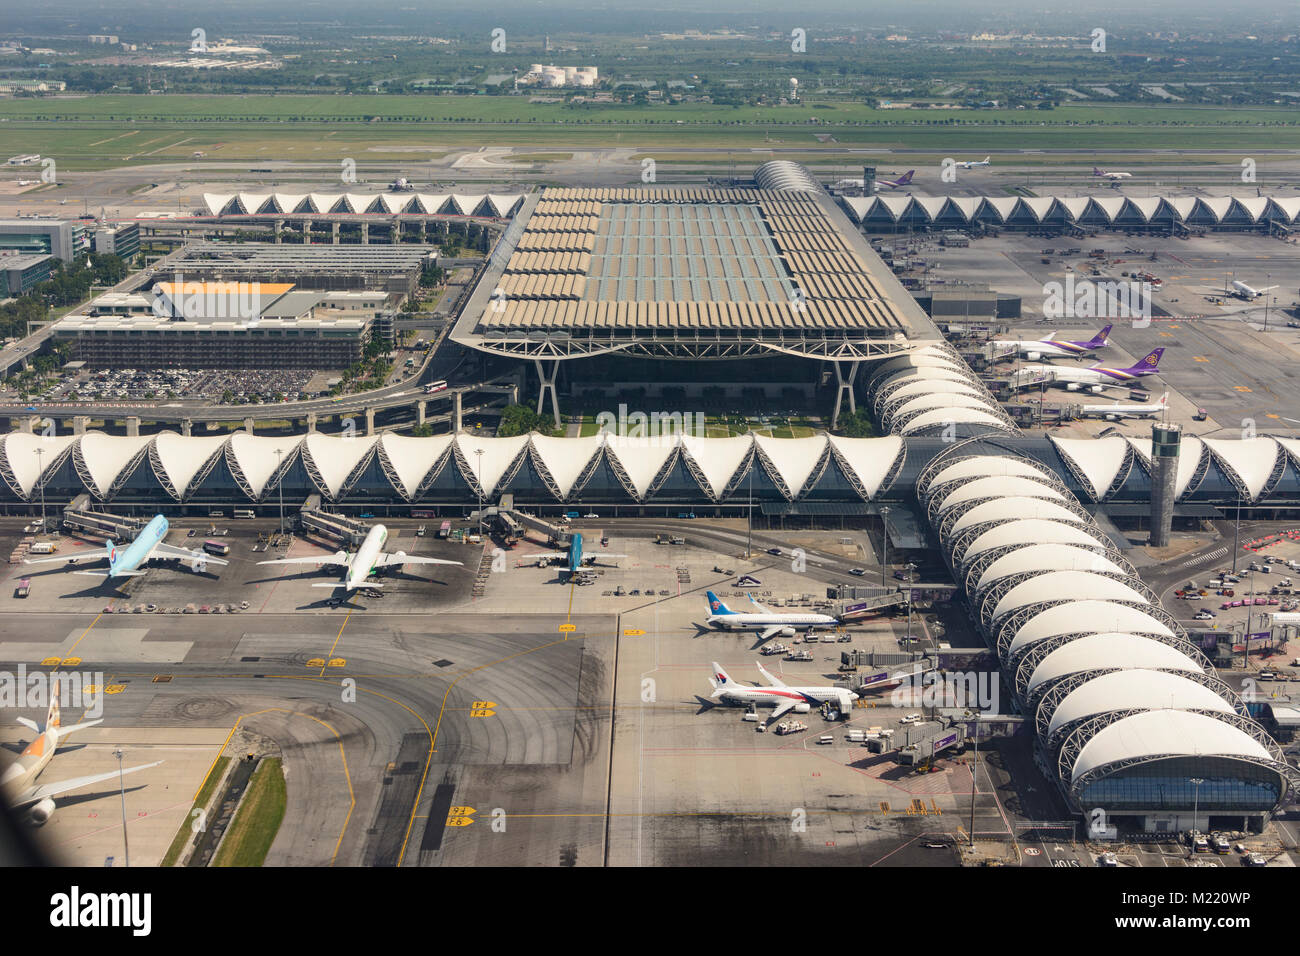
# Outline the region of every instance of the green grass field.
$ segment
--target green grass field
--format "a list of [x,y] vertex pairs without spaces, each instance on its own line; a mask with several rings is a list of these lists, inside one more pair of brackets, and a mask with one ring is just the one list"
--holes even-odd
[[285,814],[287,791],[280,758],[264,758],[250,780],[247,791],[213,862],[217,867],[255,867],[263,864]]
[[192,827],[195,811],[206,809],[218,784],[224,777],[231,758],[223,756],[217,759],[204,782],[190,812],[182,823],[160,865],[164,867],[175,866],[192,835]]
[[[1245,149],[1300,149],[1300,109],[1130,105],[1066,105],[1053,110],[876,110],[859,103],[810,101],[802,107],[733,107],[702,104],[658,106],[534,104],[523,97],[468,96],[204,95],[115,95],[0,100],[0,135],[11,152],[40,152],[70,169],[100,169],[129,164],[174,162],[281,161],[336,163],[343,159],[418,163],[455,149],[483,145],[672,147],[718,149],[798,148],[810,155],[842,147],[931,149],[938,157],[966,150],[1014,148],[1092,151],[1151,147],[1221,149],[1240,156]],[[541,161],[546,154],[541,151],[520,161]],[[683,162],[703,159],[682,153]]]

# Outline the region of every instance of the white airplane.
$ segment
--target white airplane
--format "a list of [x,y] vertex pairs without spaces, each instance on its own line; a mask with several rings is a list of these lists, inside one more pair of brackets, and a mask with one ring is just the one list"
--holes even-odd
[[1108,345],[1108,336],[1113,326],[1108,324],[1089,340],[1077,341],[1055,340],[1051,332],[1047,338],[1039,340],[1008,340],[996,339],[991,342],[996,352],[1004,352],[1014,351],[1031,361],[1036,361],[1045,357],[1049,358],[1073,356],[1084,356]]
[[1231,284],[1232,288],[1231,294],[1237,297],[1248,301],[1256,299],[1273,290],[1279,288],[1278,284],[1258,289],[1252,287],[1246,283],[1239,280],[1233,280]]
[[1092,175],[1095,177],[1105,178],[1109,180],[1118,180],[1131,178],[1132,174],[1128,172],[1108,172],[1095,166]]
[[733,680],[717,662],[713,662],[713,676],[710,680],[713,690],[710,697],[730,706],[745,706],[749,704],[775,705],[770,719],[775,720],[792,709],[799,713],[808,713],[813,705],[819,705],[825,701],[831,701],[837,704],[842,713],[850,709],[854,700],[858,699],[858,695],[848,690],[832,686],[789,686],[769,673],[761,664],[757,665],[759,672],[770,686],[766,687],[742,685]]
[[54,797],[69,791],[119,778],[119,774],[128,774],[158,766],[162,761],[104,773],[72,778],[48,784],[35,784],[36,779],[55,755],[60,744],[75,732],[100,724],[101,720],[84,721],[68,728],[61,728],[58,695],[58,684],[56,680],[51,692],[52,698],[44,727],[39,727],[34,721],[19,717],[18,722],[38,734],[0,777],[0,789],[7,805],[14,810],[25,810],[30,821],[38,826],[47,822],[55,808]]
[[1148,404],[1129,404],[1085,405],[1080,408],[1080,415],[1085,418],[1100,418],[1110,421],[1120,421],[1127,418],[1135,418],[1142,419],[1160,416],[1167,410],[1169,393],[1165,392],[1156,403]]
[[820,625],[825,626],[837,624],[837,620],[833,616],[817,613],[776,613],[750,598],[751,604],[756,608],[757,612],[737,612],[729,608],[712,590],[707,592],[710,613],[706,619],[707,626],[723,630],[760,630],[759,641],[765,641],[776,635],[794,636],[797,630]]
[[954,164],[963,169],[968,169],[982,167],[986,167],[991,165],[991,157],[987,156],[981,161],[959,161]]
[[1104,388],[1125,387],[1143,377],[1159,373],[1158,364],[1165,348],[1161,347],[1153,350],[1132,366],[1125,368],[1115,368],[1098,365],[1083,369],[1041,364],[1023,366],[1012,375],[1010,383],[1013,388],[1021,389],[1047,384],[1064,384],[1067,390],[1100,393]]
[[201,550],[176,547],[163,542],[169,527],[166,517],[160,514],[152,519],[132,542],[124,546],[119,546],[111,540],[106,541],[104,551],[35,559],[24,559],[24,564],[56,563],[73,564],[92,561],[108,561],[108,571],[78,571],[73,573],[108,578],[139,576],[145,573],[138,568],[152,560],[168,560],[177,559],[188,562],[193,570],[202,572],[208,563],[227,565],[228,561],[207,554]]
[[338,566],[343,568],[343,577],[337,582],[312,584],[317,588],[343,588],[347,593],[364,588],[381,588],[383,583],[367,581],[371,574],[382,568],[413,564],[462,565],[462,562],[419,556],[412,556],[400,551],[393,553],[384,552],[383,547],[389,535],[385,525],[377,524],[371,528],[355,552],[339,551],[330,556],[289,558],[260,561],[259,565],[301,564]]

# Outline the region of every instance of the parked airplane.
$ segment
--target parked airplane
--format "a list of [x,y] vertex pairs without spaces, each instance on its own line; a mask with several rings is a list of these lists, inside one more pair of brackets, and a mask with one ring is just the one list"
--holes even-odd
[[760,630],[759,640],[764,641],[776,635],[793,636],[798,629],[807,629],[814,626],[828,626],[838,623],[835,617],[825,614],[805,612],[793,613],[780,613],[774,612],[750,598],[751,603],[757,610],[753,612],[737,612],[729,608],[712,590],[706,592],[710,611],[705,623],[710,627],[726,630]]
[[1080,416],[1086,418],[1100,418],[1110,421],[1120,421],[1127,418],[1136,418],[1140,419],[1160,416],[1167,410],[1169,393],[1165,392],[1156,403],[1148,404],[1129,404],[1085,405],[1080,407]]
[[56,809],[53,797],[69,791],[119,778],[120,774],[128,774],[158,766],[162,761],[104,773],[66,779],[53,783],[36,785],[35,780],[54,756],[60,744],[73,733],[102,723],[99,719],[83,722],[67,728],[61,728],[58,695],[58,683],[56,679],[51,692],[51,702],[43,728],[27,718],[18,718],[19,723],[38,734],[0,777],[0,789],[7,805],[14,810],[26,810],[29,820],[38,825],[45,823]]
[[1158,364],[1165,348],[1161,347],[1153,350],[1132,366],[1127,368],[1113,368],[1098,365],[1082,369],[1050,365],[1026,365],[1013,374],[1011,382],[1013,388],[1025,388],[1046,384],[1064,384],[1069,391],[1087,390],[1096,393],[1107,387],[1119,387],[1146,376],[1158,374]]
[[1100,177],[1112,180],[1117,180],[1131,178],[1132,174],[1128,172],[1109,172],[1094,166],[1092,175],[1095,177]]
[[799,713],[808,713],[813,705],[819,705],[825,701],[833,701],[843,713],[851,708],[858,695],[848,690],[832,686],[789,686],[769,673],[761,664],[757,665],[759,672],[770,686],[746,686],[735,682],[717,662],[713,662],[713,676],[710,680],[713,690],[711,697],[728,706],[745,706],[752,703],[762,705],[775,705],[770,719],[776,719],[792,709]]
[[958,161],[955,165],[961,168],[968,169],[982,167],[986,167],[991,165],[991,157],[987,156],[981,161]]
[[1232,288],[1231,294],[1237,297],[1247,301],[1253,300],[1262,296],[1266,293],[1278,288],[1278,284],[1258,289],[1252,287],[1246,283],[1239,280],[1233,280],[1231,284]]
[[389,184],[389,190],[393,192],[401,192],[412,191],[415,187],[404,177],[399,177]]
[[916,170],[910,170],[897,180],[876,180],[875,185],[877,189],[884,187],[895,189],[910,185],[914,174]]
[[355,552],[340,551],[328,556],[289,558],[260,561],[258,565],[301,564],[339,566],[344,570],[341,579],[336,582],[312,584],[317,588],[342,588],[348,593],[363,588],[382,588],[382,583],[368,580],[371,574],[383,568],[412,564],[462,565],[462,562],[419,556],[408,555],[401,551],[389,553],[382,550],[389,534],[387,528],[380,523],[371,528]]
[[188,562],[193,570],[202,571],[209,562],[224,566],[230,562],[209,555],[199,549],[186,549],[166,544],[163,540],[169,529],[168,521],[162,514],[154,516],[136,538],[123,548],[110,539],[106,541],[104,552],[89,552],[77,555],[23,560],[25,564],[56,563],[74,564],[83,562],[107,560],[108,571],[78,571],[73,573],[103,577],[109,579],[142,575],[141,566],[152,560],[180,560]]
[[571,537],[569,549],[565,551],[544,552],[536,555],[539,566],[548,566],[555,563],[564,562],[568,573],[575,574],[585,565],[591,566],[600,558],[619,559],[628,557],[628,555],[603,552],[595,553],[584,553],[583,546],[583,536],[579,533],[574,533]]
[[996,339],[991,342],[996,351],[1006,352],[1014,350],[1031,361],[1036,361],[1043,357],[1080,356],[1085,355],[1108,345],[1108,336],[1113,326],[1108,324],[1089,340],[1079,342],[1052,339],[1053,332],[1045,339],[1033,341]]

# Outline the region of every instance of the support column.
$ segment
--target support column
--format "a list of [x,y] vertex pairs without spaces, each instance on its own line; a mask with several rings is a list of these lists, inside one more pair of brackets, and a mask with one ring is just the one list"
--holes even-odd
[[181,434],[186,437],[190,437],[192,434],[193,421],[189,419],[183,419],[180,425],[181,429]]
[[[856,362],[849,362],[843,363],[836,361],[833,363],[837,382],[837,390],[831,425],[832,429],[836,427],[844,398],[847,394],[849,413],[856,413],[856,399],[854,389],[854,381],[861,363]],[[842,364],[848,366],[847,378],[842,368]]]
[[361,244],[365,245],[369,245],[369,222],[364,220],[361,224]]
[[82,415],[74,417],[72,421],[74,435],[84,435],[88,428],[89,420],[89,416]]
[[374,434],[375,424],[375,409],[372,407],[365,409],[366,433],[368,436]]
[[250,417],[244,419],[244,430],[251,435],[254,433],[254,419]]
[[274,220],[273,226],[274,244],[282,244],[282,231],[284,224],[284,220]]
[[427,401],[421,400],[416,402],[416,409],[417,425],[424,426],[426,419],[427,405]]
[[129,416],[126,420],[126,432],[128,437],[138,437],[140,428],[140,418],[137,416]]
[[401,243],[401,218],[395,217],[392,222],[390,237],[391,243],[395,245]]
[[340,244],[340,221],[334,220],[331,227],[332,237],[331,242],[335,245]]
[[458,391],[454,393],[453,402],[453,433],[461,431],[463,427],[463,392]]
[[21,431],[28,434],[34,434],[39,426],[41,420],[40,416],[22,416],[17,423],[17,430]]
[[[555,426],[558,428],[560,424],[560,415],[555,388],[555,382],[558,375],[559,360],[550,360],[534,359],[540,380],[538,401],[536,410],[538,415],[542,414],[545,401],[548,391],[550,395]],[[548,375],[546,365],[550,366]]]
[[303,245],[309,245],[313,244],[312,239],[311,228],[312,224],[310,220],[304,220],[300,222],[301,229],[303,236]]
[[313,432],[317,431],[318,421],[318,413],[314,412],[308,412],[306,416],[306,430],[309,432]]

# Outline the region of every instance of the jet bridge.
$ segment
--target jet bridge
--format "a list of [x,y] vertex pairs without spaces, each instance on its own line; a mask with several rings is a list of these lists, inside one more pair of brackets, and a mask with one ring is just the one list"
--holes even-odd
[[63,511],[62,524],[67,529],[84,534],[97,536],[118,541],[132,539],[143,529],[148,520],[93,511],[89,494],[80,494]]
[[313,534],[352,549],[358,546],[370,530],[370,526],[359,520],[321,510],[320,496],[312,495],[305,501],[299,512],[299,519],[304,532]]

